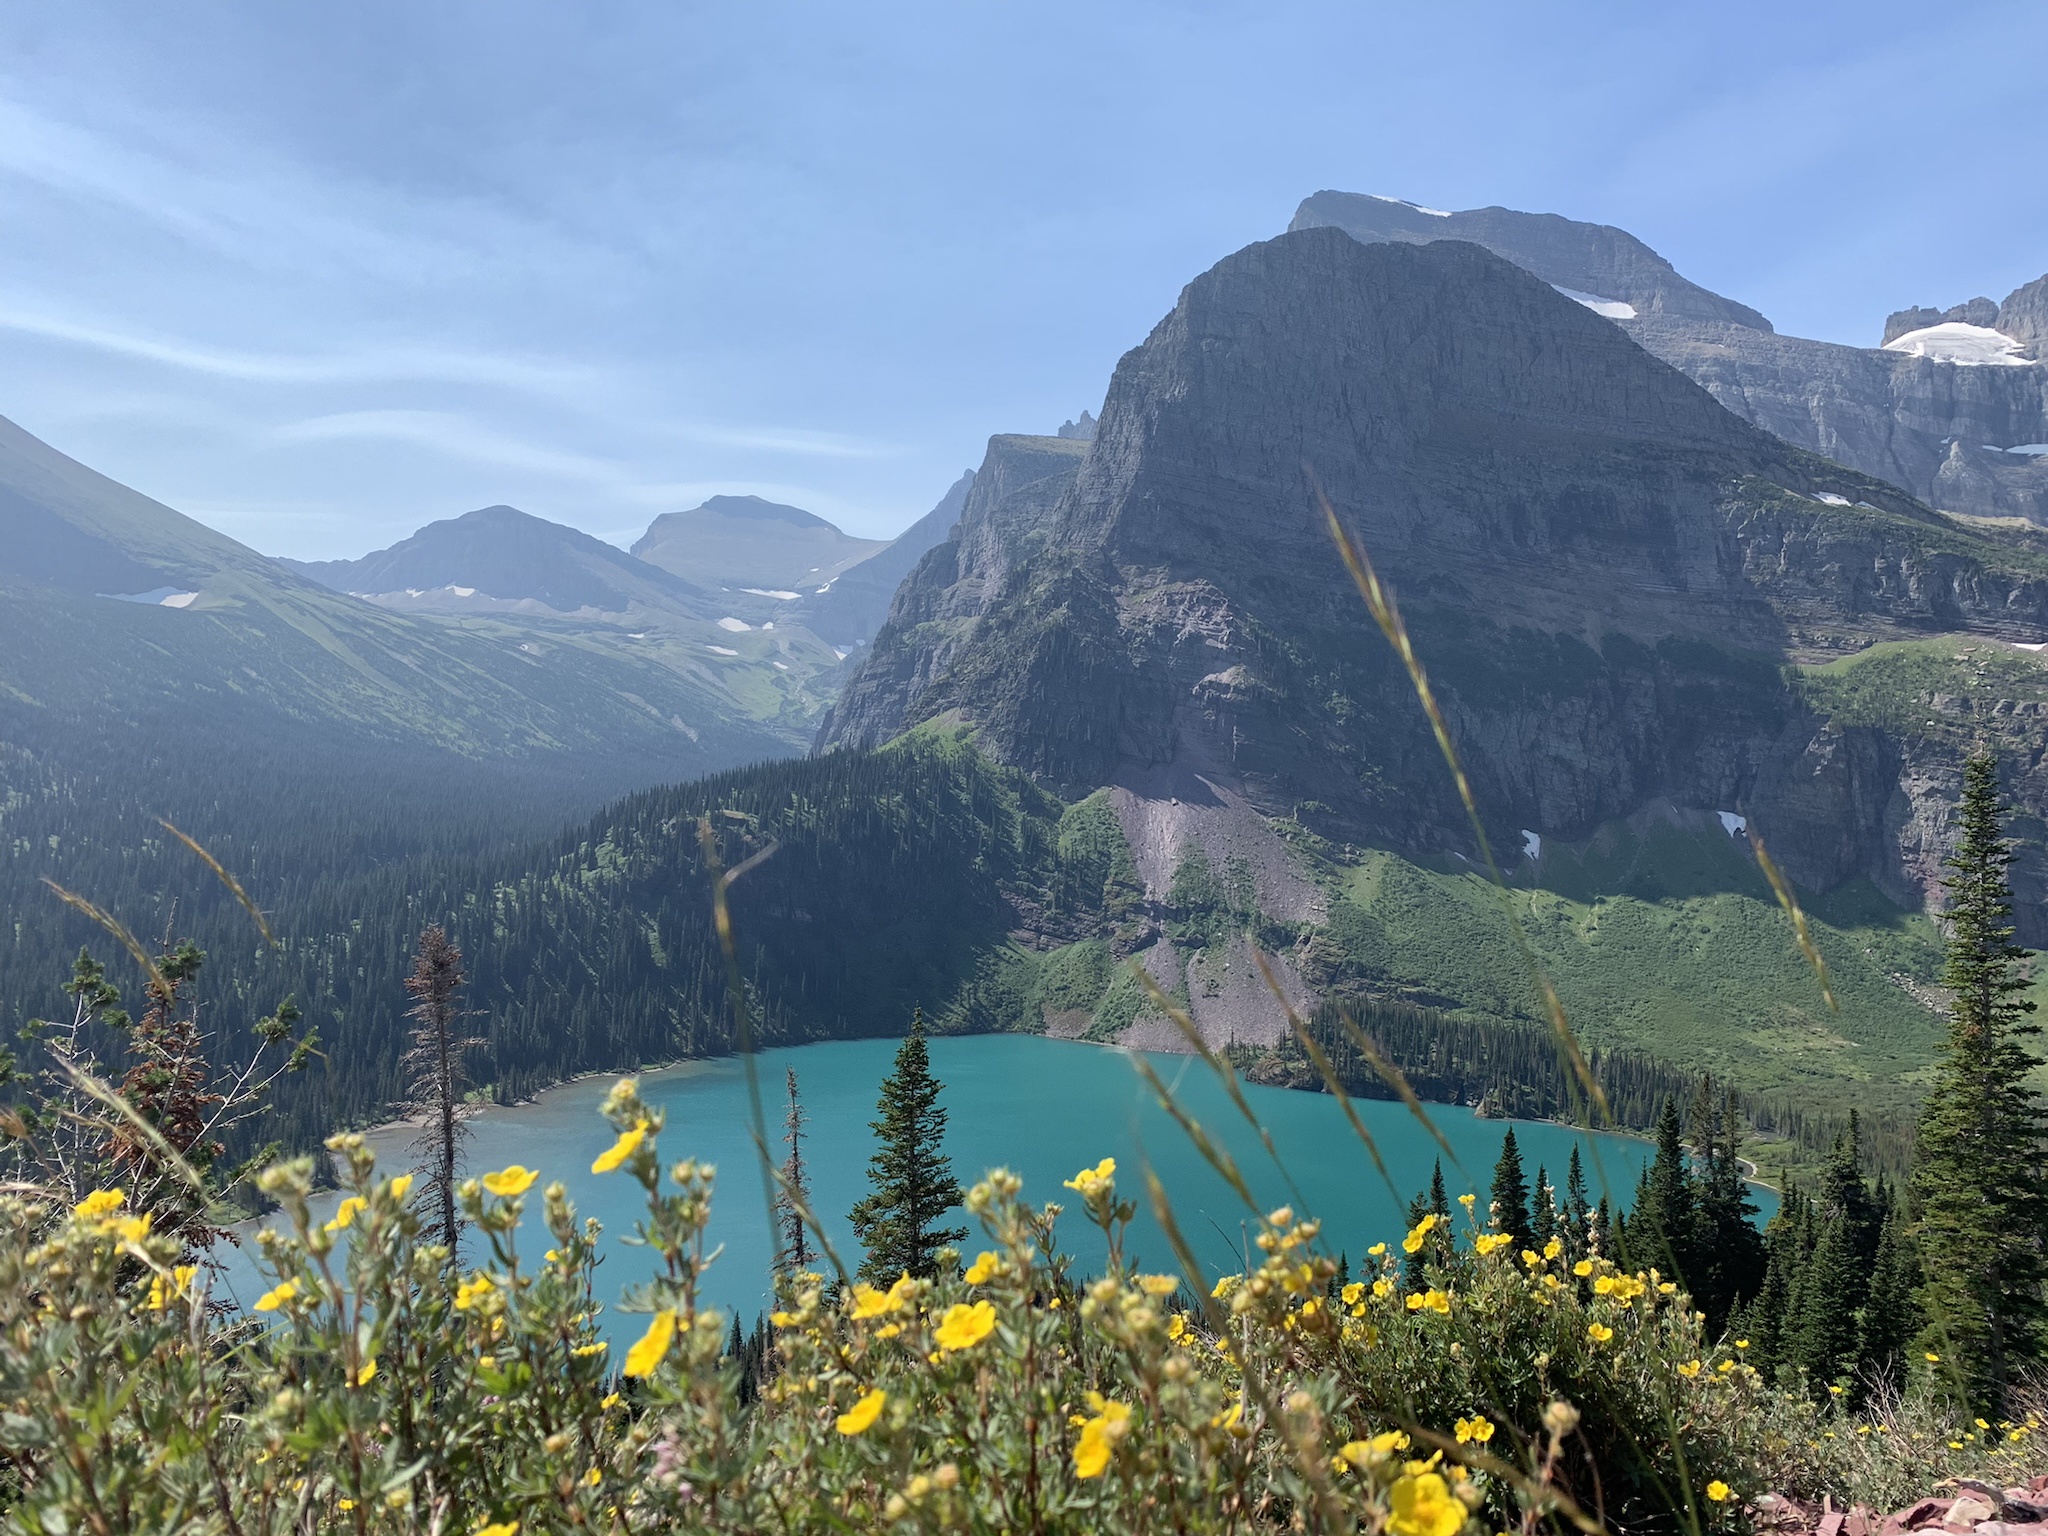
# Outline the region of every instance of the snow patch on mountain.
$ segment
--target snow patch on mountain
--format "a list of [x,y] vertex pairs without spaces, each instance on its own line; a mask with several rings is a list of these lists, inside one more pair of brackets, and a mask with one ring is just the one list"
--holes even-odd
[[2031,360],[2022,355],[2020,342],[1992,328],[1957,321],[1942,323],[1905,333],[1885,344],[1884,350],[1967,366],[2034,366]]
[[1617,320],[1635,319],[1639,315],[1634,306],[1626,301],[1614,300],[1552,284],[1554,290],[1606,318]]
[[1410,201],[1380,194],[1366,194],[1375,200],[1401,206],[1429,216],[1448,218],[1453,215],[1449,212],[1428,207]]
[[113,600],[179,609],[187,607],[196,600],[199,593],[166,586],[154,589],[147,592],[131,594],[98,594],[102,597]]

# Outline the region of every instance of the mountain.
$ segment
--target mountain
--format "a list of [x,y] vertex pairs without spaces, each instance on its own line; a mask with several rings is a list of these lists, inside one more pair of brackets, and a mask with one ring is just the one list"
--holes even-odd
[[502,603],[531,602],[558,613],[623,613],[634,607],[673,608],[704,617],[714,605],[700,588],[580,531],[498,505],[427,525],[409,539],[353,561],[278,562],[334,590],[369,598],[445,594],[453,598]]
[[[800,751],[811,739],[838,658],[814,637],[690,615],[717,609],[664,571],[633,572],[631,557],[520,515],[455,520],[457,536],[510,528],[541,585],[523,588],[560,601],[597,595],[601,580],[632,597],[633,628],[524,603],[475,612],[401,613],[334,591],[67,457],[10,422],[0,420],[0,909],[0,1014],[18,1019],[57,977],[48,960],[103,937],[49,896],[43,877],[86,892],[141,932],[161,932],[173,916],[209,950],[245,948],[248,929],[183,850],[167,843],[155,819],[166,816],[205,842],[267,901],[284,907],[372,870],[524,843],[635,789]],[[422,580],[468,568],[432,565],[449,541],[430,529],[386,569]]]
[[[1238,913],[1283,951],[1282,980],[1305,996],[1365,992],[1509,1017],[1538,1017],[1515,944],[1474,872],[1479,853],[1407,678],[1367,618],[1322,526],[1308,476],[1320,482],[1397,592],[1534,941],[1589,1038],[1782,1085],[1896,1078],[1928,1059],[1939,1023],[1909,988],[1933,980],[1937,947],[1922,912],[1939,880],[1962,749],[1978,738],[2000,745],[2027,830],[2017,878],[2028,942],[2042,943],[2043,725],[2048,709],[2048,538],[1958,520],[1753,427],[1586,307],[1475,244],[1364,243],[1315,227],[1239,251],[1190,284],[1171,314],[1116,367],[1096,438],[1070,468],[1006,498],[985,468],[954,538],[920,562],[823,729],[822,748],[858,750],[910,733],[955,732],[1074,803],[1098,796],[1114,812],[1141,898],[1121,940],[1223,1040],[1271,1019],[1239,941],[1183,917],[1207,899]],[[1753,826],[1814,904],[1831,964],[1859,974],[1854,1042],[1818,1006],[1746,850]],[[1699,969],[1698,943],[1721,951],[1720,983]],[[1121,1039],[1161,1039],[1125,1014]]]
[[632,555],[710,590],[730,589],[791,600],[826,589],[842,573],[886,547],[887,541],[857,539],[810,512],[757,497],[720,495],[691,510],[660,515],[631,549]]
[[885,547],[850,567],[821,589],[802,596],[793,607],[793,617],[833,645],[852,647],[869,642],[888,615],[890,604],[901,581],[929,550],[945,541],[958,521],[975,477],[969,469],[947,491],[936,506]]
[[1479,244],[1575,297],[1586,296],[1634,314],[1741,325],[1769,333],[1771,323],[1755,310],[1703,288],[1682,277],[1668,261],[1631,234],[1617,228],[1494,207],[1456,212],[1435,210],[1393,198],[1325,190],[1304,199],[1289,227],[1291,231],[1333,226],[1365,242],[1424,243],[1449,239]]
[[1640,344],[1702,385],[1730,410],[1787,441],[1899,486],[1929,504],[1974,516],[2048,523],[2048,366],[2040,360],[2048,326],[2048,277],[2024,286],[2000,305],[1983,298],[1944,312],[1918,308],[1895,313],[1885,324],[1881,348],[1859,348],[1779,335],[1759,313],[1689,282],[1647,246],[1615,228],[1496,208],[1444,214],[1387,198],[1321,191],[1302,202],[1291,228],[1335,227],[1369,243],[1465,239],[1481,244],[1623,326]]

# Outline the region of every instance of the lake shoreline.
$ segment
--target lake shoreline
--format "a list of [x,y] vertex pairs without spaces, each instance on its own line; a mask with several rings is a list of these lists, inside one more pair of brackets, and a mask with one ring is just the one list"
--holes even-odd
[[[509,1103],[492,1102],[480,1106],[467,1122],[473,1125],[489,1117],[542,1106],[544,1100],[597,1078],[616,1080],[630,1077],[649,1087],[697,1071],[712,1070],[717,1063],[740,1060],[742,1053],[736,1051],[717,1056],[686,1056],[629,1070],[591,1069],[572,1074]],[[1426,1107],[1470,1110],[1481,1122],[1553,1126],[1564,1130],[1616,1137],[1647,1143],[1653,1139],[1647,1132],[1625,1127],[1591,1127],[1553,1116],[1502,1116],[1477,1114],[1478,1105],[1421,1098]],[[930,1036],[933,1041],[979,1038],[1032,1038],[1129,1054],[1134,1049],[1113,1041],[1057,1036],[1042,1032],[994,1030]],[[397,1118],[356,1129],[364,1138],[387,1142],[399,1132],[424,1126],[424,1119]],[[1747,1171],[1746,1182],[1776,1194],[1776,1187],[1761,1179],[1757,1163],[1739,1158]],[[1328,1088],[1266,1084],[1249,1084],[1329,1098]],[[845,1043],[836,1039],[771,1046],[768,1050],[799,1050],[814,1046]],[[1152,1051],[1147,1053],[1199,1059],[1194,1051]],[[1353,1095],[1360,1103],[1400,1101]],[[860,1036],[847,1039],[901,1039],[887,1036]]]

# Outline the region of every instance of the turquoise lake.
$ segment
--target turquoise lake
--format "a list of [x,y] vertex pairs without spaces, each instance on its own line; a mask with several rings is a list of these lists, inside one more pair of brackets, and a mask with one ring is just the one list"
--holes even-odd
[[[1103,1243],[1061,1181],[1106,1155],[1117,1159],[1120,1188],[1142,1206],[1131,1245],[1147,1268],[1175,1269],[1166,1241],[1143,1210],[1141,1166],[1149,1158],[1167,1189],[1181,1227],[1209,1274],[1241,1266],[1251,1214],[1159,1106],[1123,1050],[1018,1034],[933,1039],[930,1052],[949,1116],[946,1147],[963,1187],[996,1165],[1022,1175],[1024,1199],[1067,1206],[1058,1228],[1081,1273],[1101,1266]],[[1403,1105],[1376,1100],[1356,1103],[1403,1197],[1396,1203],[1331,1096],[1246,1085],[1245,1096],[1273,1139],[1285,1176],[1206,1067],[1192,1057],[1153,1054],[1147,1058],[1187,1111],[1230,1150],[1264,1209],[1291,1203],[1322,1218],[1328,1246],[1358,1262],[1370,1244],[1400,1237],[1406,1199],[1426,1184],[1441,1149]],[[641,1076],[643,1096],[668,1114],[661,1149],[665,1168],[686,1155],[717,1164],[720,1179],[710,1239],[725,1246],[706,1287],[710,1303],[748,1319],[768,1306],[771,1242],[741,1060],[729,1058],[688,1063]],[[490,1111],[473,1122],[465,1169],[477,1175],[517,1162],[566,1184],[580,1215],[598,1218],[607,1232],[599,1294],[611,1297],[652,1270],[645,1251],[622,1242],[642,1207],[640,1187],[622,1174],[592,1175],[589,1164],[614,1138],[597,1111],[613,1079],[605,1076],[552,1089],[530,1105]],[[850,1268],[860,1255],[844,1215],[864,1193],[879,1086],[891,1067],[897,1041],[864,1039],[765,1052],[755,1058],[767,1125],[779,1159],[785,1068],[795,1067],[809,1124],[805,1150],[814,1201]],[[1586,1133],[1547,1123],[1513,1122],[1531,1182],[1540,1163],[1561,1188],[1572,1145],[1579,1145],[1591,1191],[1624,1209],[1651,1148],[1639,1139]],[[1506,1124],[1457,1107],[1428,1106],[1432,1120],[1458,1155],[1443,1166],[1449,1192],[1485,1195]],[[231,1260],[226,1282],[246,1305],[258,1278],[247,1247]],[[409,1167],[406,1131],[373,1135],[385,1171]],[[522,1243],[545,1249],[536,1185]],[[638,1322],[612,1312],[606,1320],[614,1334],[637,1334]],[[983,1245],[971,1219],[960,1211],[953,1220],[970,1228],[967,1253]],[[1767,1213],[1776,1200],[1755,1189]]]

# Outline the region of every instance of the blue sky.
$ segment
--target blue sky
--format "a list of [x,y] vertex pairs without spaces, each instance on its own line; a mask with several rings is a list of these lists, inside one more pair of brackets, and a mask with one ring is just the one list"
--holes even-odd
[[892,534],[930,506],[994,431],[1045,431],[1100,399],[1115,360],[1169,308],[1181,284],[1232,249],[1283,230],[1299,198],[1324,187],[1398,195],[1446,209],[1502,204],[1625,226],[1699,282],[1759,307],[1784,331],[1870,345],[1891,308],[2004,293],[2048,269],[2048,125],[2036,61],[2048,56],[2048,4],[1617,5],[1265,3],[533,4],[518,0],[83,6],[64,0],[12,0],[0,21],[0,411],[65,451],[268,552],[313,558],[360,554],[439,517],[502,500],[628,543],[652,516],[720,492],[754,492],[811,507],[861,535]]

